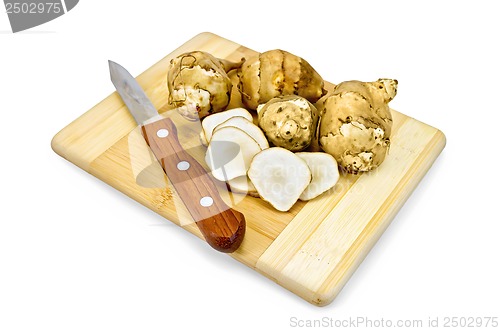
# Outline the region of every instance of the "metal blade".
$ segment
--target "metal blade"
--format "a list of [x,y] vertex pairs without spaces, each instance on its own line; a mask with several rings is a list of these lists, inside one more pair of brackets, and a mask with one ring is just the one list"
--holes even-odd
[[120,65],[112,61],[108,61],[109,65],[111,79],[117,91],[120,95],[126,105],[138,124],[141,125],[150,119],[159,116],[158,112],[134,77],[124,68]]

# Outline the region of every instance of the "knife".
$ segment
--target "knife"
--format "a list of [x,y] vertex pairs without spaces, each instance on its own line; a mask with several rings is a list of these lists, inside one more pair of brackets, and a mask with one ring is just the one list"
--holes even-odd
[[137,123],[141,126],[143,136],[174,188],[209,245],[219,251],[226,253],[234,252],[240,245],[245,234],[246,222],[243,214],[227,206],[220,196],[214,182],[202,166],[188,153],[184,149],[179,142],[177,128],[174,122],[189,121],[176,109],[170,110],[164,115],[160,115],[152,103],[133,76],[124,68],[113,61],[109,61],[110,76],[114,86]]

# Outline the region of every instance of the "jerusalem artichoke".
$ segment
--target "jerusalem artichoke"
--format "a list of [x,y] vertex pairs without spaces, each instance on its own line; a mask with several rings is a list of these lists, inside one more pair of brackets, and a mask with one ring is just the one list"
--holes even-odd
[[336,86],[331,94],[318,102],[318,106],[321,116],[319,127],[319,145],[326,152],[334,156],[340,166],[350,173],[355,173],[369,171],[379,166],[384,160],[389,148],[392,123],[392,117],[388,104],[395,96],[397,92],[397,80],[389,79],[380,79],[374,82],[347,81]]

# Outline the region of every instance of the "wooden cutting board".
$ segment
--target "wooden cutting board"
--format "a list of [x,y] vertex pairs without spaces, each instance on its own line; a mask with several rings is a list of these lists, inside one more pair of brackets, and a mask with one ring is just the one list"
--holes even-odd
[[[247,223],[246,236],[240,248],[230,256],[259,272],[313,304],[322,306],[330,303],[339,292],[389,224],[445,146],[445,136],[437,129],[393,110],[394,120],[390,153],[382,165],[376,171],[358,176],[342,175],[336,187],[308,203],[298,202],[288,213],[278,212],[261,199],[236,195],[234,207],[245,215]],[[116,91],[59,132],[52,141],[54,151],[76,165],[197,236],[203,238],[200,232],[176,197],[160,167],[154,160],[138,131],[137,126]],[[203,33],[196,36],[141,74],[137,79],[157,108],[162,112],[168,110],[166,76],[170,59],[182,53],[193,50],[207,51],[218,57],[234,61],[256,54],[253,50],[210,33]],[[197,139],[197,135],[193,133],[193,148],[189,151],[202,162],[204,152]],[[230,108],[241,106],[241,100],[235,86]],[[232,73],[232,79],[236,84],[236,77]]]

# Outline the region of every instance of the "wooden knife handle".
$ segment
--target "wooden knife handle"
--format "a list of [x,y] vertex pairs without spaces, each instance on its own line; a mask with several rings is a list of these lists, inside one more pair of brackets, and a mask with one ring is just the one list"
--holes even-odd
[[167,176],[198,226],[206,241],[216,250],[227,253],[233,252],[241,245],[245,232],[246,222],[243,214],[227,206],[221,198],[215,184],[202,166],[182,148],[177,136],[177,130],[171,119],[166,118],[143,126],[143,134],[153,153],[159,161]]

